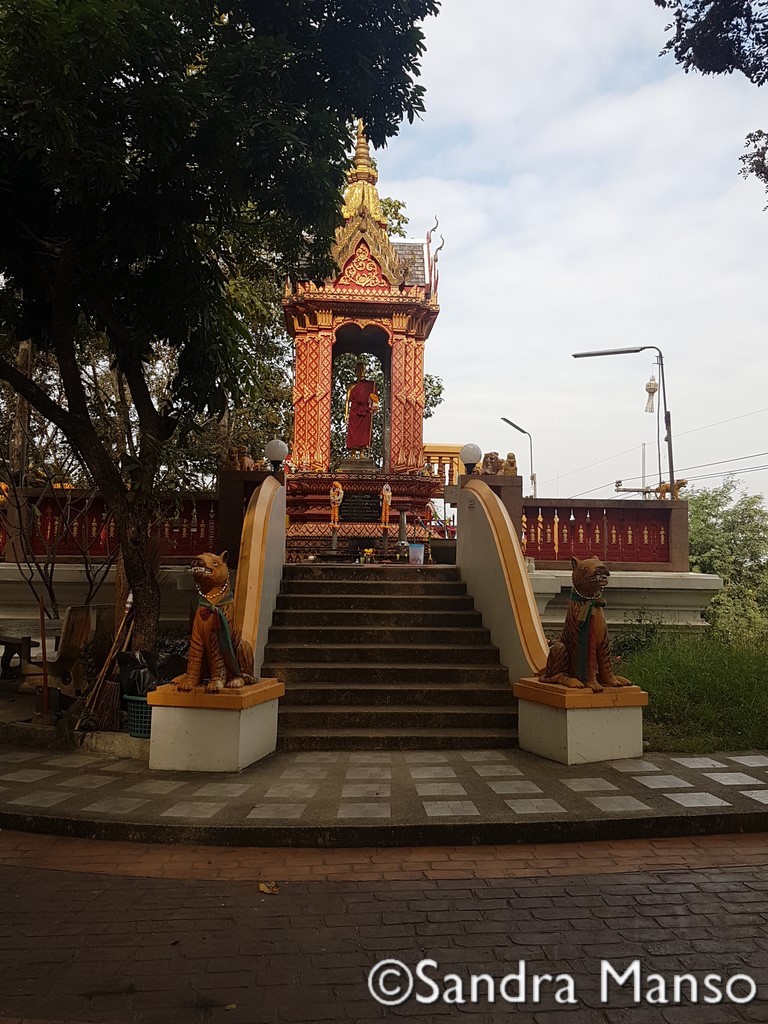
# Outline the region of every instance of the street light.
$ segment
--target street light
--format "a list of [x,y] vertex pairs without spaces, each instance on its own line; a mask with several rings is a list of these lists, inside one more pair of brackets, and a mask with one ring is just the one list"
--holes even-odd
[[537,489],[536,476],[534,472],[532,443],[532,439],[529,432],[505,417],[501,417],[502,421],[506,423],[518,431],[528,436],[530,449],[530,458],[531,474],[530,479],[534,498],[537,498]]
[[670,499],[674,500],[675,479],[674,474],[671,417],[667,404],[663,356],[662,351],[656,345],[645,345],[640,346],[574,353],[572,358],[585,358],[612,355],[634,354],[649,350],[657,351],[660,373],[661,394],[664,411],[664,416],[668,454],[669,483],[670,487]]

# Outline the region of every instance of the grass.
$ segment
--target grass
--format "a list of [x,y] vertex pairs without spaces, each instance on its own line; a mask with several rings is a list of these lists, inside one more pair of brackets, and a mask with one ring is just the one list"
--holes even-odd
[[622,656],[616,670],[649,692],[649,705],[644,714],[644,737],[652,750],[703,753],[768,747],[768,652],[764,647],[732,646],[724,643],[715,635],[666,634],[658,631],[644,646]]

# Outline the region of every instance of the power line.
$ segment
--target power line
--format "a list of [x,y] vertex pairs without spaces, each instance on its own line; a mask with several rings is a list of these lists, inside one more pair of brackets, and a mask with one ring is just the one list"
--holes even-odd
[[[676,438],[748,417],[768,411],[768,406],[760,409],[701,426],[685,431],[674,433]],[[542,486],[557,480],[581,472],[635,451],[639,445],[635,445],[631,448],[617,454],[572,471],[562,474],[544,481],[539,485]],[[641,479],[639,475],[628,479]],[[649,444],[654,443],[650,440],[642,443]]]
[[[676,470],[676,476],[679,480],[679,474],[689,471],[693,469],[705,468],[716,465],[721,465],[725,463],[730,463],[738,461],[744,461],[749,459],[768,456],[768,452],[763,452],[748,456],[734,457],[697,465]],[[632,480],[643,479],[640,475],[621,479]],[[748,468],[741,468],[739,472],[746,472]]]
[[634,445],[633,447],[610,457],[592,463],[579,469],[567,472],[556,477],[542,482],[539,486],[542,486],[557,480],[583,471],[605,463],[629,453],[637,450],[638,445]]
[[604,488],[614,486],[615,481],[610,481],[605,484],[599,486],[570,496],[561,500],[566,501],[576,498],[587,495],[599,490],[603,490]]
[[[559,500],[567,501],[575,498],[584,496],[614,486],[615,481],[610,481],[602,485]],[[696,475],[689,478],[689,482],[694,481],[710,479],[718,479],[730,475],[731,470],[726,470],[716,473]],[[737,471],[741,474],[764,471],[768,470],[768,464],[752,467],[742,467]]]
[[[714,473],[694,476],[689,479],[693,480],[715,479],[730,475],[731,474],[727,471],[720,473]],[[768,470],[768,464],[764,465],[751,467],[745,467],[737,471],[741,474],[744,474]]]
[[685,431],[675,433],[675,437],[685,436],[685,435],[712,427],[720,425],[768,411],[768,407],[767,407],[743,414],[720,421]]

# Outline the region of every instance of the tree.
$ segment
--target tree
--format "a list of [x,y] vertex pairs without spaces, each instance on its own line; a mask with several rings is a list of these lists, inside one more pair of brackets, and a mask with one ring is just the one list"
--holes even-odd
[[[685,71],[697,70],[704,74],[728,74],[739,71],[758,87],[768,82],[768,0],[655,0],[656,5],[672,12],[674,19],[667,29],[673,31],[662,52],[672,52]],[[758,129],[746,137],[746,152],[740,157],[743,177],[754,175],[763,183],[768,193],[768,133]]]
[[[364,117],[371,142],[380,145],[423,108],[422,88],[415,83],[424,43],[418,21],[437,12],[438,0],[250,0],[78,0],[4,0],[0,25],[0,376],[63,434],[115,515],[126,577],[136,600],[135,644],[153,647],[159,613],[159,587],[145,540],[165,445],[201,415],[220,417],[241,391],[242,355],[253,344],[247,306],[232,285],[237,279],[278,281],[290,274],[323,278],[331,272],[329,257],[356,116]],[[88,352],[101,339],[136,416],[135,457],[116,461],[113,440],[101,434],[89,401]],[[18,345],[27,340],[54,359],[64,394],[59,402],[17,365]],[[161,348],[171,355],[175,371],[169,389],[158,402],[150,387],[150,369]]]
[[740,71],[756,85],[763,85],[768,78],[768,2],[764,0],[655,0],[656,5],[672,12],[675,21],[667,27],[674,32],[664,47],[664,52],[673,52],[676,60],[688,71],[694,69],[704,74],[719,74]]
[[731,639],[758,639],[768,642],[768,513],[762,496],[750,495],[738,490],[738,481],[728,477],[720,486],[695,490],[689,495],[690,567],[693,572],[712,573],[722,577],[724,585],[707,612],[708,621]]
[[380,201],[383,214],[386,218],[388,223],[387,229],[389,236],[393,237],[407,238],[407,233],[406,228],[410,220],[405,213],[405,202],[391,197],[382,197]]

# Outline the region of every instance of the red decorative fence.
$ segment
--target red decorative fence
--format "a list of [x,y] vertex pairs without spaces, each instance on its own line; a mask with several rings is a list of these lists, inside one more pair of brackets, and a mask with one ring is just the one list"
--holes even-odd
[[[0,513],[0,558],[4,558],[14,529],[12,522],[22,522],[31,553],[38,559],[51,558],[68,562],[81,560],[86,552],[91,559],[98,561],[111,556],[117,546],[116,525],[101,496],[66,490],[59,492],[25,490],[20,495],[22,502],[20,511],[15,508],[12,495]],[[218,543],[218,500],[209,494],[189,494],[174,500],[162,500],[156,519],[148,525],[147,534],[161,538],[163,561],[187,561],[192,555],[216,548]]]
[[525,556],[533,558],[537,565],[568,566],[572,557],[584,558],[596,555],[608,563],[614,563],[628,569],[649,568],[688,571],[688,533],[687,506],[686,502],[632,501],[601,502],[597,501],[562,501],[558,499],[541,499],[535,502],[527,498],[523,505],[521,520],[521,540]]
[[[598,555],[616,568],[688,571],[688,519],[686,502],[565,500],[551,499],[525,500],[521,507],[508,508],[513,521],[519,520],[524,553],[541,568],[568,568],[572,556],[581,558]],[[61,492],[24,491],[26,510],[23,516],[32,552],[39,558],[51,557],[70,562],[81,560],[85,549],[94,561],[108,557],[117,544],[114,523],[101,498],[74,491]],[[219,502],[213,495],[200,492],[162,501],[158,518],[148,526],[148,535],[161,537],[163,562],[184,562],[199,552],[219,549]],[[6,556],[12,519],[11,500],[0,512],[0,561]],[[370,523],[365,530],[348,523],[350,533],[380,535],[380,526]],[[325,535],[328,531],[324,513],[316,533]],[[396,527],[396,515],[392,515],[393,531]]]

